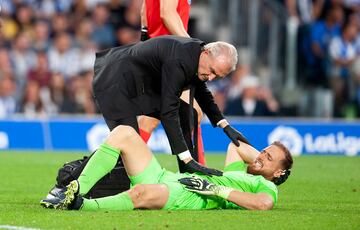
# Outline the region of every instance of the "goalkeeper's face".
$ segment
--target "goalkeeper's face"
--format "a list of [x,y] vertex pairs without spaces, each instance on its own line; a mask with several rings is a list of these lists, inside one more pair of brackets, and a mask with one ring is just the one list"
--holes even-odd
[[271,181],[275,178],[273,177],[278,177],[282,172],[282,166],[281,161],[285,159],[285,156],[283,152],[278,146],[274,145],[271,145],[266,148],[262,150],[258,157],[257,157],[253,163],[249,164],[248,168],[247,170],[249,174],[257,175],[261,175],[265,177],[267,179]]

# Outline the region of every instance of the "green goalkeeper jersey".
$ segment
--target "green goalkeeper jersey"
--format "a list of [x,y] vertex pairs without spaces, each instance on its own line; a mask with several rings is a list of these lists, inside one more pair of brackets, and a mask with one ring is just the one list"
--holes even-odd
[[246,173],[247,165],[243,162],[235,162],[225,167],[223,176],[208,176],[191,173],[174,173],[162,168],[154,157],[146,169],[138,175],[129,177],[132,185],[141,184],[166,184],[169,190],[169,197],[167,203],[163,209],[168,210],[182,210],[223,209],[244,209],[237,205],[222,198],[215,196],[209,196],[203,195],[187,190],[178,180],[185,177],[194,176],[200,177],[218,185],[221,185],[245,192],[254,193],[265,193],[269,195],[273,198],[275,204],[277,200],[278,191],[276,185],[272,182],[267,180],[262,176],[256,176]]
[[[257,176],[250,174],[246,173],[247,165],[243,162],[235,162],[225,167],[224,171],[223,176],[219,177],[215,176],[209,177],[211,176],[196,175],[207,180],[212,183],[232,188],[240,191],[254,193],[265,193],[269,195],[274,199],[274,205],[277,201],[278,191],[276,185],[272,182],[267,180],[262,176]],[[232,209],[240,209],[242,208],[231,202],[225,200],[221,198],[215,198],[214,202],[208,201],[208,208],[216,208],[216,206],[220,206],[221,208]],[[211,206],[214,205],[214,207]]]
[[[161,184],[167,186],[167,203],[161,208],[165,210],[192,210],[215,209],[241,209],[243,208],[218,196],[202,195],[198,193],[187,190],[185,185],[180,183],[178,179],[191,176],[196,176],[205,179],[214,184],[228,187],[239,191],[251,193],[265,193],[272,197],[275,205],[277,201],[278,190],[274,183],[265,179],[263,176],[256,176],[247,173],[247,165],[243,162],[237,161],[225,167],[223,176],[210,176],[188,173],[173,173],[161,167],[154,156],[148,164],[138,175],[129,176],[132,187],[138,184]],[[117,195],[95,199],[84,199],[82,210],[130,210],[134,208],[134,204],[126,191]],[[103,145],[100,149],[117,154],[116,149]],[[109,156],[114,159],[110,162],[115,162],[117,158]],[[104,159],[103,155],[100,159]],[[156,189],[156,186],[152,188]]]
[[273,199],[275,205],[277,201],[278,191],[276,185],[272,182],[267,180],[262,176],[257,176],[246,173],[247,165],[243,162],[235,162],[225,167],[223,176],[208,176],[191,173],[174,174],[168,171],[162,175],[159,182],[167,185],[170,192],[169,200],[164,209],[170,210],[189,209],[199,210],[204,209],[244,209],[244,208],[217,196],[208,196],[199,194],[194,192],[188,191],[177,180],[184,177],[195,176],[205,179],[212,183],[232,188],[243,192],[256,193],[265,193],[270,195]]

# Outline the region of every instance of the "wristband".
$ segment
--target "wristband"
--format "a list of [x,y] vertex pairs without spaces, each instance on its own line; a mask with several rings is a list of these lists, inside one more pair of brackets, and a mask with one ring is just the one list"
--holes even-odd
[[[220,127],[220,124],[224,122],[228,122],[227,121],[226,119],[223,119],[219,121],[219,123],[218,121],[216,125]],[[228,125],[228,124],[227,123],[227,125]]]
[[141,32],[147,33],[148,32],[148,28],[146,27],[141,27]]
[[215,194],[220,197],[227,200],[230,194],[234,189],[224,186],[216,186],[216,189]]
[[191,158],[191,155],[189,150],[187,150],[183,152],[176,155],[178,156],[180,160],[185,160],[183,159]]

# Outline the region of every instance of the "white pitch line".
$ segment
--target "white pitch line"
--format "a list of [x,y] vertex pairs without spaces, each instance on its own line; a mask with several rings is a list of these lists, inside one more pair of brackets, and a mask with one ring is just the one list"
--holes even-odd
[[0,225],[0,229],[4,229],[15,230],[41,230],[36,228],[31,228],[20,226],[4,225]]

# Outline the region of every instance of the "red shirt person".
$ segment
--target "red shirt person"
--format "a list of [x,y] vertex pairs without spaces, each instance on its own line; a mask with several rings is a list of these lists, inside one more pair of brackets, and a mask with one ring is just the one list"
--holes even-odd
[[190,12],[190,7],[191,1],[189,0],[145,0],[146,18],[147,22],[148,34],[150,38],[151,38],[163,35],[176,35],[189,37],[187,32],[188,28],[188,24]]

